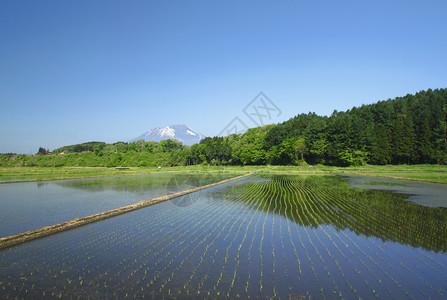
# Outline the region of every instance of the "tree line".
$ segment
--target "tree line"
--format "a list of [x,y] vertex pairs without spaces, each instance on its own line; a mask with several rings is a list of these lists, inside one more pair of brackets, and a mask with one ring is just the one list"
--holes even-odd
[[[78,153],[65,155],[56,159],[54,155],[40,157],[27,163],[35,165],[139,166],[167,166],[205,164],[222,165],[262,165],[266,164],[281,165],[320,164],[342,166],[372,164],[382,165],[387,164],[446,164],[447,157],[447,89],[426,90],[415,94],[353,108],[343,112],[334,111],[331,116],[320,116],[314,113],[300,114],[282,123],[248,129],[245,133],[223,137],[208,137],[191,146],[186,146],[175,140],[165,140],[158,142],[146,142],[142,140],[130,143],[119,142],[114,144],[95,142],[63,147],[52,152],[59,153],[69,150],[76,152],[87,151],[91,153]],[[0,165],[17,165],[10,153],[8,159],[0,158]],[[22,166],[26,162],[22,155]]]
[[192,153],[194,162],[212,162],[236,164],[272,164],[283,165],[309,163],[342,166],[370,164],[445,164],[447,160],[447,89],[426,90],[415,94],[354,108],[343,112],[334,111],[331,116],[320,116],[313,113],[301,114],[283,123],[250,129],[243,134],[226,137],[205,138],[199,145],[193,146],[196,151]]

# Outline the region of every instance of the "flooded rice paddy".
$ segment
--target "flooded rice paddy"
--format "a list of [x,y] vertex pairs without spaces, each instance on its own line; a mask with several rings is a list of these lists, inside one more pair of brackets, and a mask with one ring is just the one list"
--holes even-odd
[[[83,299],[124,298],[175,299],[267,298],[288,299],[390,299],[438,299],[447,297],[447,209],[440,207],[426,207],[406,201],[412,195],[382,190],[368,190],[349,187],[346,180],[333,176],[296,176],[256,175],[208,189],[113,218],[0,251],[0,298],[64,298]],[[71,189],[80,193],[88,187]]]
[[125,176],[117,177],[67,180],[13,183],[0,185],[0,238],[74,219],[136,203],[145,200],[194,188],[200,186],[220,181],[234,176],[230,174],[161,174],[157,175]]

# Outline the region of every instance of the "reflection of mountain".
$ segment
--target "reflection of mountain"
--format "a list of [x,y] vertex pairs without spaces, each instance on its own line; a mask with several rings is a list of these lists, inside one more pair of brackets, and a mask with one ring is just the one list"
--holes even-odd
[[345,181],[333,176],[312,176],[308,177],[296,176],[263,176],[273,181],[235,186],[225,192],[229,201],[255,201],[262,210],[282,215],[299,224],[313,228],[324,224],[331,225],[338,229],[351,229],[357,234],[370,236],[436,251],[447,251],[447,208],[432,208],[411,204],[401,200],[408,198],[408,195],[398,194],[388,191],[362,190],[348,187]]

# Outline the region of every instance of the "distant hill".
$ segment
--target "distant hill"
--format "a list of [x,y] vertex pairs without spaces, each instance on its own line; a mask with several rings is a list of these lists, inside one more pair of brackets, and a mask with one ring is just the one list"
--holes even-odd
[[53,153],[72,152],[78,152],[76,153],[83,152],[91,152],[96,149],[102,149],[106,146],[106,142],[91,141],[93,142],[88,142],[80,144],[70,145],[58,148],[54,150],[53,149]]
[[129,142],[133,142],[138,140],[153,141],[158,142],[162,140],[175,139],[181,142],[185,145],[191,145],[195,143],[199,143],[205,136],[201,134],[187,126],[182,124],[178,124],[176,125],[172,125],[165,127],[161,128],[157,127],[149,130],[139,136],[135,138],[130,140]]

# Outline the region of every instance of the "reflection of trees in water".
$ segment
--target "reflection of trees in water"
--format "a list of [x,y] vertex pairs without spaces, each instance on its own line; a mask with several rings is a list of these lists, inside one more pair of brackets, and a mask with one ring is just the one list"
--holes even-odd
[[40,188],[44,187],[48,185],[48,182],[37,182],[37,187]]
[[322,224],[332,225],[338,229],[349,229],[359,234],[376,237],[430,250],[446,252],[447,248],[447,208],[433,208],[411,204],[402,200],[410,196],[387,191],[363,190],[348,187],[346,182],[334,176],[275,176],[263,176],[273,181],[235,186],[226,191],[227,198],[231,201],[247,201],[236,195],[244,192],[252,192],[257,203],[262,210],[281,215],[303,226],[317,227]]
[[[178,176],[173,176],[170,180],[168,186],[177,188],[177,190],[173,192],[178,192],[178,187],[183,187],[182,190],[188,190],[199,186],[208,184],[212,182],[218,181],[215,177],[211,178],[207,175],[211,174],[204,174],[203,176],[199,175],[190,175],[185,178],[185,176],[179,178]],[[175,198],[169,201],[174,205],[180,207],[187,207],[192,205],[198,201],[202,192],[200,191],[192,193],[179,197]],[[169,194],[172,192],[167,191],[165,194]],[[203,178],[197,178],[201,176]]]
[[118,177],[95,179],[73,180],[61,182],[57,182],[58,185],[69,188],[81,189],[91,191],[105,191],[109,190],[119,192],[131,192],[139,194],[143,194],[149,190],[157,191],[161,195],[178,192],[180,190],[185,190],[204,185],[220,181],[229,178],[233,177],[236,175],[226,174],[158,174],[156,175],[146,175],[134,176]]

